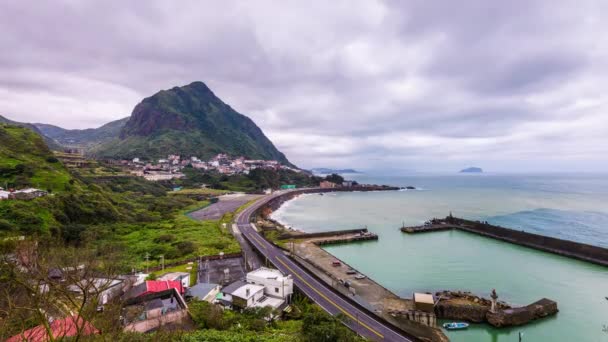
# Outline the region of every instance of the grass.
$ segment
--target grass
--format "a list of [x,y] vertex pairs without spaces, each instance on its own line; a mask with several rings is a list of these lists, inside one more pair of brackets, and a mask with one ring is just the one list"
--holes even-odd
[[233,219],[233,213],[228,213],[218,220],[199,221],[192,219],[184,214],[195,208],[203,206],[209,202],[202,201],[181,210],[171,219],[141,224],[115,224],[110,227],[109,241],[114,241],[121,244],[129,258],[128,263],[133,267],[141,269],[147,265],[144,259],[147,252],[150,256],[149,266],[158,266],[162,254],[165,259],[165,263],[171,263],[194,259],[203,256],[216,255],[222,252],[227,253],[235,253],[240,251],[240,246],[229,230],[221,228],[223,223],[230,224]]
[[209,188],[202,188],[200,189],[184,189],[177,191],[169,192],[168,194],[173,196],[178,195],[210,195],[217,196],[227,194],[231,192],[232,191],[226,190],[215,189]]

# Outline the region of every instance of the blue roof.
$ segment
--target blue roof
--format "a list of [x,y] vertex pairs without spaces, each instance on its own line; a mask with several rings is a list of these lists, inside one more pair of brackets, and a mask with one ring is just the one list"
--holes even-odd
[[186,296],[189,297],[196,297],[202,300],[204,298],[214,289],[218,286],[218,284],[210,283],[199,283],[187,289]]

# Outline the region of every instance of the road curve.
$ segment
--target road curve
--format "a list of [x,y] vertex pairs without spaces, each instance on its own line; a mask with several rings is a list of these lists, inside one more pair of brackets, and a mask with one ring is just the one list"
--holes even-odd
[[283,251],[265,240],[252,226],[251,217],[256,210],[272,199],[280,195],[265,196],[238,214],[235,220],[239,230],[250,243],[279,270],[285,274],[291,274],[294,279],[295,286],[316,303],[332,315],[341,314],[349,318],[347,324],[350,328],[362,336],[375,341],[415,341],[415,339],[406,337],[400,333],[393,327],[380,321],[376,318],[352,304],[331,290],[326,284],[319,281],[285,255]]

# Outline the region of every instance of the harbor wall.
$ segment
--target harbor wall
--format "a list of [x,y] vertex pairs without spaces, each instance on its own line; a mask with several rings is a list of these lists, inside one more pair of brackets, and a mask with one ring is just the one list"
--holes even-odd
[[444,219],[434,219],[430,225],[414,227],[402,227],[401,230],[406,233],[418,233],[440,231],[451,229],[455,229],[515,244],[563,256],[598,264],[604,266],[608,266],[608,249],[602,247],[546,236],[489,224],[486,222],[475,221],[452,217],[448,217]]
[[506,228],[485,223],[456,218],[452,218],[454,224],[458,225],[459,229],[480,235],[533,248],[544,251],[606,266],[608,266],[608,249],[600,247],[577,242],[550,237],[532,233]]

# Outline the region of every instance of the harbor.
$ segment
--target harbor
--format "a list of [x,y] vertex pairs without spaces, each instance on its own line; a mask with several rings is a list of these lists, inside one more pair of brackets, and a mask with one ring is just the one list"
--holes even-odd
[[[344,229],[359,225],[367,225],[368,229],[380,236],[377,241],[325,246],[321,248],[328,256],[324,269],[332,272],[331,257],[342,262],[346,270],[351,266],[401,299],[411,300],[412,294],[430,292],[437,298],[442,291],[469,292],[477,297],[489,299],[494,287],[500,298],[512,308],[522,308],[546,298],[558,303],[559,313],[542,318],[529,325],[495,328],[488,323],[473,323],[466,330],[444,331],[452,341],[504,341],[517,340],[518,331],[525,331],[528,340],[572,340],[580,336],[573,331],[587,331],[587,336],[601,336],[605,301],[602,290],[608,275],[605,267],[495,239],[451,228],[429,234],[404,234],[395,229],[395,222],[402,222],[401,209],[409,207],[395,205],[394,213],[387,215],[386,209],[398,203],[398,198],[411,199],[407,202],[410,208],[413,196],[428,196],[432,193],[418,192],[376,192],[372,193],[344,193],[326,196],[304,196],[286,206],[287,213],[298,214],[298,218],[289,218],[286,222],[304,232],[322,232],[315,217],[326,215],[323,226]],[[396,316],[407,315],[407,307],[397,305],[393,307],[385,306]],[[375,203],[373,211],[357,204],[369,202]],[[285,211],[281,208],[277,217],[284,223]],[[576,330],[564,329],[563,321],[569,322]],[[445,320],[438,315],[437,326],[441,327]],[[424,222],[425,211],[415,219]],[[343,212],[354,213],[347,216]],[[484,259],[483,255],[493,255]]]

